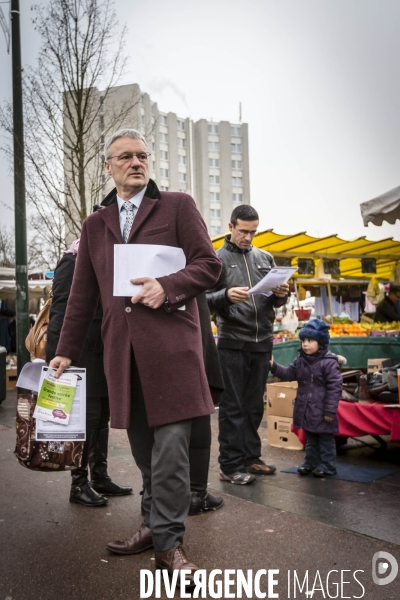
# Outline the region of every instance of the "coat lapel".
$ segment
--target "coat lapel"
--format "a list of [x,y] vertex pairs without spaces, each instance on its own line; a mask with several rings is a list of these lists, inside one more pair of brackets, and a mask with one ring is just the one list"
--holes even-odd
[[106,225],[112,232],[116,239],[116,243],[122,244],[123,242],[120,225],[118,210],[118,205],[116,201],[115,202],[103,209],[99,211],[99,213]]
[[[160,193],[155,182],[150,179],[146,190],[146,195],[144,196],[134,220],[128,241],[129,244],[135,234],[140,228],[151,213],[156,205],[157,201],[160,197]],[[118,205],[116,197],[116,188],[114,188],[101,203],[102,207],[106,207],[106,210],[101,210],[100,213],[103,217],[104,221],[114,234],[118,241],[118,243],[123,243],[118,212]]]

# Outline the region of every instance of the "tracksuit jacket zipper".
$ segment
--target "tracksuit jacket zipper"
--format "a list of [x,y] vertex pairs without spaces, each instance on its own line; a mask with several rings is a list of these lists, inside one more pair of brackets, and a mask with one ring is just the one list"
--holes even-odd
[[[256,332],[256,340],[254,341],[258,342],[258,327],[259,329],[258,322],[258,316],[257,309],[254,297],[254,295],[252,295],[252,299],[255,311]],[[243,254],[244,261],[246,268],[248,276],[249,282],[249,287],[252,288],[253,286],[251,280],[250,273],[247,262],[245,254]]]

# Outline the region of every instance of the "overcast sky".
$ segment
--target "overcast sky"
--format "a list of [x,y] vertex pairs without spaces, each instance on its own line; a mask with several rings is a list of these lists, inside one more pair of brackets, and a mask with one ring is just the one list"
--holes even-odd
[[[119,22],[128,26],[127,52],[129,56],[129,69],[121,83],[137,83],[157,101],[162,111],[172,111],[183,117],[238,121],[241,101],[243,120],[249,124],[251,202],[260,213],[260,229],[274,228],[277,232],[287,234],[303,231],[322,236],[336,233],[348,239],[363,235],[375,240],[391,236],[400,241],[400,224],[363,227],[359,204],[400,185],[400,34],[400,0],[224,0],[148,0],[116,0]],[[31,24],[30,1],[22,0],[22,55],[24,63],[34,64],[39,42]],[[0,99],[11,98],[11,61],[0,38]],[[12,205],[13,188],[2,158],[0,165],[2,200]],[[12,210],[0,206],[6,222],[13,222]]]

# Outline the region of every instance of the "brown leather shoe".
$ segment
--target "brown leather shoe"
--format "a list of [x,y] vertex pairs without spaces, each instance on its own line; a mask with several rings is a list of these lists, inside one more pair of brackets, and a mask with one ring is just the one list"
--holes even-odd
[[[186,570],[190,570],[190,573],[185,573],[185,578],[188,583],[187,587],[195,587],[194,578],[194,573],[199,569],[196,565],[190,561],[186,555],[182,546],[181,546],[162,552],[155,552],[155,563],[156,569],[167,569],[169,575],[172,576],[175,570],[181,571],[182,569]],[[178,573],[177,587],[180,587],[180,573]]]
[[118,540],[110,542],[106,545],[107,550],[113,553],[124,555],[138,554],[154,547],[153,542],[152,534],[151,530],[142,524],[140,529],[130,538],[126,540]]

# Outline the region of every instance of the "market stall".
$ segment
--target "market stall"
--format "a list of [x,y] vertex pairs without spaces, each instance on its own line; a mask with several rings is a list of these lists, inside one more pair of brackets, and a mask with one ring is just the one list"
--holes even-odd
[[[367,364],[369,359],[380,358],[400,358],[400,337],[350,337],[337,337],[331,338],[329,348],[331,352],[344,356],[347,360],[346,368],[357,369],[367,369]],[[274,344],[273,352],[274,358],[278,363],[285,365],[289,365],[297,355],[300,345],[299,340],[294,340],[283,343]]]
[[[318,238],[313,237],[304,232],[291,235],[283,235],[270,230],[259,232],[254,238],[253,245],[272,253],[277,264],[288,266],[297,266],[298,270],[292,281],[297,298],[293,303],[299,318],[299,327],[303,325],[311,315],[311,310],[306,311],[302,310],[298,301],[298,288],[311,289],[311,294],[317,296],[313,305],[313,317],[318,316],[323,318],[327,315],[340,314],[344,309],[352,318],[339,323],[332,323],[330,349],[335,353],[345,356],[348,362],[347,368],[366,369],[368,360],[372,358],[393,358],[400,357],[400,323],[394,323],[392,330],[376,331],[377,327],[364,323],[358,324],[360,311],[357,302],[363,303],[365,299],[365,292],[372,277],[381,282],[388,282],[394,271],[400,264],[400,242],[389,238],[377,241],[368,240],[365,236],[349,241],[342,239],[335,235]],[[287,366],[295,357],[299,348],[299,343],[296,333],[284,334],[277,332],[273,352],[276,361]],[[213,239],[213,244],[216,249],[223,245],[224,236],[219,236]],[[277,323],[277,330],[283,328]]]
[[[365,404],[355,403],[351,403],[340,401],[338,410],[339,431],[337,435],[341,437],[361,437],[366,435],[379,436],[386,435],[390,436],[390,441],[400,443],[400,408],[391,407],[387,407],[379,403]],[[303,430],[293,429],[303,445],[307,439]]]

